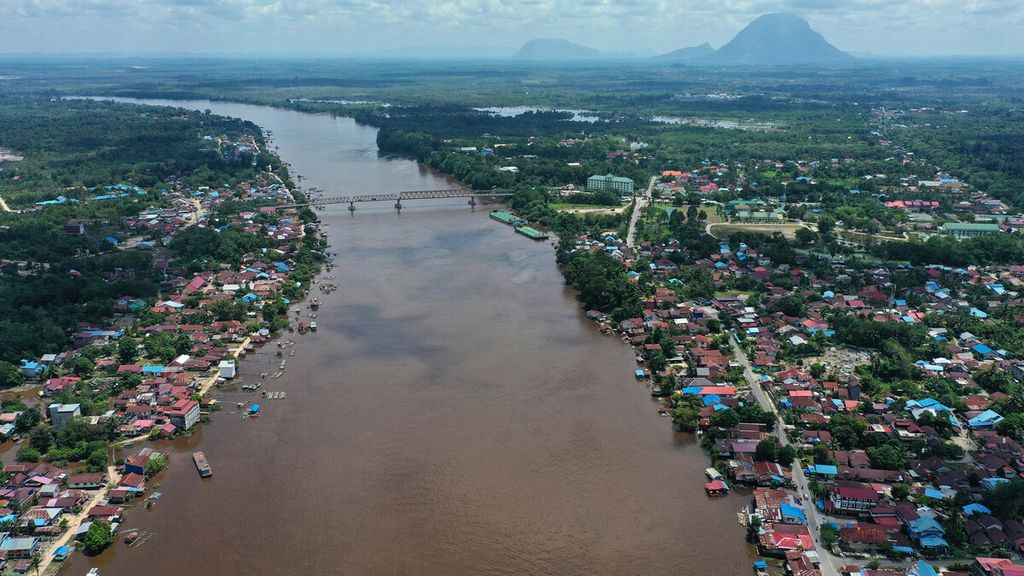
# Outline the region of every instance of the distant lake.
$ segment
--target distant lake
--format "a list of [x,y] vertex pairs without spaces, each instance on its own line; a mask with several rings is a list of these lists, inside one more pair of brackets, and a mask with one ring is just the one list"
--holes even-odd
[[495,116],[504,117],[515,117],[523,114],[535,112],[554,112],[569,113],[573,116],[566,121],[593,123],[604,121],[594,111],[573,109],[560,109],[544,108],[525,106],[509,106],[507,107],[487,107],[473,108],[477,111],[489,113]]

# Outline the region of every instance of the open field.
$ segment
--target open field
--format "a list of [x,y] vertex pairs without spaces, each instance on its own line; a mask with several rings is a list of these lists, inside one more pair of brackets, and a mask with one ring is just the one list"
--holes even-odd
[[802,223],[773,224],[733,223],[718,223],[708,225],[708,233],[717,238],[726,238],[737,232],[742,232],[766,234],[780,233],[788,239],[795,238],[797,229],[811,227]]

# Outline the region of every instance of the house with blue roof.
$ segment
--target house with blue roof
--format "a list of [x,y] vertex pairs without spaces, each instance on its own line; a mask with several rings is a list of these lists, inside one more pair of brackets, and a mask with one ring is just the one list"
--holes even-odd
[[806,525],[807,523],[806,515],[800,507],[789,503],[781,503],[779,509],[781,519],[784,523]]
[[978,503],[972,503],[962,507],[965,516],[969,517],[975,514],[981,513],[982,514],[991,514],[991,510],[987,507],[982,504]]
[[989,409],[974,417],[968,420],[968,426],[973,429],[992,429],[1005,419],[1005,418],[993,410]]
[[989,477],[981,480],[980,483],[981,487],[987,490],[991,490],[994,489],[1001,484],[1009,482],[1010,480],[1006,478],[1002,477]]
[[47,368],[45,364],[38,362],[26,360],[22,360],[20,366],[21,373],[28,379],[37,379]]
[[834,465],[816,464],[807,470],[807,473],[827,477],[836,477],[838,474],[838,467]]
[[986,345],[981,343],[977,343],[971,347],[972,351],[982,356],[987,358],[991,357],[995,355],[993,349]]
[[[912,539],[920,543],[926,548],[948,547],[948,543],[944,540],[945,531],[941,524],[934,518],[929,516],[923,516],[907,523],[909,534]],[[928,539],[931,545],[925,546],[923,540]],[[939,545],[935,539],[942,542]]]

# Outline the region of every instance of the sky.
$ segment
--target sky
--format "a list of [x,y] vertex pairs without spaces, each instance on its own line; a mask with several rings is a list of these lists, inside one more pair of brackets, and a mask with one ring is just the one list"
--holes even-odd
[[366,55],[403,47],[442,45],[516,47],[533,38],[562,38],[618,54],[655,54],[708,42],[717,48],[758,15],[773,12],[788,12],[804,17],[834,45],[849,52],[907,56],[1024,54],[1024,0],[0,0],[0,53],[46,53],[69,54],[112,53],[137,54],[167,53],[321,55]]

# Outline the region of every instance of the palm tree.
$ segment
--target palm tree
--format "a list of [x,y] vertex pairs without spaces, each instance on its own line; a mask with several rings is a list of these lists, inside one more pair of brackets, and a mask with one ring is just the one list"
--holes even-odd
[[30,567],[36,574],[38,576],[42,561],[41,553],[37,551],[31,558],[30,563]]

